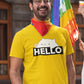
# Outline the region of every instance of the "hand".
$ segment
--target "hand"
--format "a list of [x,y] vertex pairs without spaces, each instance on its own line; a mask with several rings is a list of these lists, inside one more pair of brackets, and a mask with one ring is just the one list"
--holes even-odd
[[80,50],[84,52],[84,44],[81,39],[79,45]]
[[82,15],[84,19],[84,6],[79,6],[78,11],[78,13],[79,11]]

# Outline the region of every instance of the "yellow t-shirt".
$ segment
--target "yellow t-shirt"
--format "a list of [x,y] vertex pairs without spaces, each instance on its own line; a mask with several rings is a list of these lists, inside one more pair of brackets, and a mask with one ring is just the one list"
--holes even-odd
[[34,27],[34,26],[30,24],[31,25],[29,25],[21,30],[22,31],[17,32],[15,36],[14,37],[11,48],[10,55],[11,56],[18,58],[24,59],[23,60],[24,69],[23,80],[23,84],[68,84],[67,68],[66,65],[66,55],[69,55],[73,53],[73,50],[71,42],[69,36],[68,32],[63,28],[60,28],[56,26],[52,25],[52,26],[46,35],[42,36],[38,33],[38,32]]

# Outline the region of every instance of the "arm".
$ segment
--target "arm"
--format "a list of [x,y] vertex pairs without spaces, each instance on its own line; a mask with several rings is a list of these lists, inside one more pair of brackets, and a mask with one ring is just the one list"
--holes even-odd
[[84,84],[84,62],[83,65],[81,77],[81,84]]
[[22,62],[22,59],[17,58],[13,57],[10,57],[10,79],[12,84],[22,84],[22,81],[20,75],[20,70]]
[[72,55],[67,55],[66,61],[67,67],[68,76],[69,84],[75,84],[76,76],[75,68],[73,62]]

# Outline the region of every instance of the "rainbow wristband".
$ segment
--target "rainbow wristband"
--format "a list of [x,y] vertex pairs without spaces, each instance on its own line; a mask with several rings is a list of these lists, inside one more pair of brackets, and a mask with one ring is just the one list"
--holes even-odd
[[82,6],[84,6],[84,1],[79,1],[79,7]]

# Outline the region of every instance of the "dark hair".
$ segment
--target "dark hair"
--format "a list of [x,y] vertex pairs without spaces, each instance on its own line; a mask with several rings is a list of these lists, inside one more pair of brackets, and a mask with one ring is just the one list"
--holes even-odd
[[33,0],[29,0],[29,3],[33,3]]

